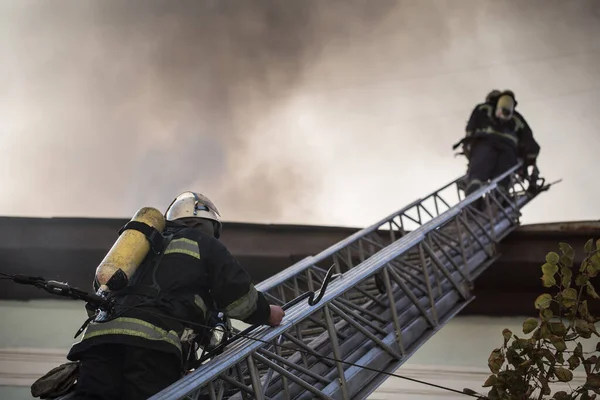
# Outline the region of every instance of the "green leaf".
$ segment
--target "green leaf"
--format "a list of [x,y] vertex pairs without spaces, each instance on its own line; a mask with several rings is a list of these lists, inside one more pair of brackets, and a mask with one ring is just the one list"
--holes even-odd
[[508,341],[509,341],[513,334],[512,333],[509,329],[505,328],[506,329],[503,329],[502,333],[504,340],[504,345],[506,345]]
[[583,272],[585,271],[587,266],[589,262],[589,258],[585,258],[582,262],[580,268],[579,267],[579,272]]
[[523,368],[524,369],[529,367],[533,364],[533,360],[529,359],[527,359],[518,365],[519,368]]
[[548,381],[545,377],[541,376],[538,378],[542,387],[541,388],[542,394],[547,395],[551,394],[551,390],[549,386]]
[[589,318],[590,316],[587,304],[587,300],[582,300],[578,307],[578,310],[581,316],[582,317],[587,320],[589,321]]
[[551,336],[551,332],[549,328],[549,324],[545,322],[541,324],[540,331],[540,335],[542,339],[547,339]]
[[576,304],[577,300],[577,295],[578,295],[577,291],[573,288],[567,288],[561,292],[562,296],[562,300],[561,302],[564,307],[570,308],[572,307]]
[[[512,347],[508,348],[506,352],[506,361],[511,365],[516,368],[523,360],[518,354],[515,348],[517,348],[517,341],[513,342]],[[506,371],[502,371],[499,375],[499,380],[502,381],[505,377],[502,373]]]
[[588,295],[595,299],[600,299],[600,297],[596,292],[594,287],[590,281],[587,281],[586,284],[586,291]]
[[554,333],[556,335],[560,337],[562,337],[566,334],[567,330],[566,326],[561,322],[550,322],[549,325],[550,331]]
[[489,400],[500,400],[501,398],[496,387],[492,387],[492,389],[488,392],[488,396],[487,396]]
[[557,336],[552,336],[550,339],[550,340],[552,344],[556,349],[557,351],[562,352],[563,352],[567,349],[565,341],[561,338]]
[[556,392],[552,398],[552,399],[557,400],[570,400],[571,398],[571,396],[564,391],[559,391],[557,392]]
[[587,266],[588,271],[592,277],[595,277],[600,269],[600,253],[597,253],[590,257],[590,264],[588,264],[588,268]]
[[571,269],[567,267],[562,267],[560,271],[561,273],[561,282],[564,287],[569,287],[572,281],[572,278],[573,274]]
[[575,280],[577,286],[584,286],[588,282],[589,278],[588,276],[582,274],[578,274]]
[[591,332],[588,325],[587,321],[581,319],[577,319],[575,322],[575,331],[582,337],[588,339],[591,337]]
[[553,317],[553,313],[551,309],[547,308],[542,310],[541,309],[540,315],[542,319],[546,321],[549,320]]
[[537,297],[534,304],[536,309],[544,309],[549,308],[553,298],[550,294],[545,293]]
[[600,240],[599,238],[596,242],[596,250],[600,251]]
[[589,365],[593,365],[598,361],[598,357],[595,355],[593,355],[588,358],[589,359],[584,359],[583,362],[584,364]]
[[[512,345],[512,349],[519,349],[528,350],[532,348],[532,346],[531,342],[527,339],[517,339],[513,341]],[[517,364],[521,362],[523,361],[518,361]]]
[[594,367],[598,360],[598,356],[597,358],[595,355],[583,360],[582,363],[583,363],[585,371],[586,371],[586,375],[588,375],[593,372],[592,371],[593,367]]
[[573,373],[569,370],[565,368],[561,367],[556,367],[554,371],[554,373],[559,381],[564,382],[570,382],[573,378]]
[[572,259],[573,259],[574,255],[574,251],[572,247],[567,243],[561,242],[559,242],[559,247],[562,253],[566,256]]
[[494,385],[498,382],[496,375],[490,375],[483,385],[481,386],[484,387],[490,387]]
[[584,246],[584,251],[585,253],[589,253],[592,252],[593,248],[593,239],[589,239]]
[[488,359],[488,365],[490,369],[493,374],[498,374],[505,360],[504,356],[502,354],[500,349],[496,349],[494,350],[493,350]]
[[556,264],[544,263],[541,268],[543,273],[543,274],[541,278],[544,287],[551,287],[555,285],[556,281],[555,276],[559,269],[557,265]]
[[570,341],[575,340],[579,335],[573,331],[565,336],[565,340]]
[[579,358],[583,359],[583,348],[581,343],[579,342],[578,342],[574,351],[574,355],[578,356]]
[[555,357],[553,353],[549,349],[545,348],[540,348],[542,349],[537,350],[535,354],[535,357],[545,358],[552,363],[555,361]]
[[596,374],[592,373],[587,376],[586,382],[586,386],[593,388],[600,388],[600,374]]
[[563,255],[563,256],[560,257],[560,263],[566,267],[570,269],[573,265],[574,263],[573,259]]
[[548,252],[546,256],[546,262],[550,264],[556,264],[559,262],[560,258],[558,254],[554,252]]
[[556,264],[544,263],[541,268],[544,275],[554,276],[559,270],[559,268]]
[[535,318],[529,318],[523,322],[523,333],[528,334],[535,330],[538,326],[538,320]]
[[569,368],[572,370],[576,369],[580,364],[580,359],[576,355],[572,355],[567,361],[569,365]]
[[556,280],[553,276],[545,274],[540,278],[542,281],[542,285],[545,287],[552,287],[556,285]]

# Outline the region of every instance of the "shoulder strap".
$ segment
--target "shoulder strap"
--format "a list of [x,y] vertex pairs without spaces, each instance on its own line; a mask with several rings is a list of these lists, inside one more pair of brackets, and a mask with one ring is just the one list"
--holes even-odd
[[162,246],[163,249],[160,254],[156,257],[152,267],[152,287],[157,290],[157,296],[160,292],[160,286],[156,278],[156,274],[161,261],[164,255],[164,253],[172,239],[173,239],[174,233],[168,233],[163,235],[163,241]]
[[[147,264],[138,269],[131,278],[128,285],[124,288],[114,293],[112,297],[120,297],[133,294],[151,298],[156,298],[160,293],[160,286],[156,278],[156,273],[159,265],[164,255],[164,251],[168,246],[174,235],[173,233],[160,234],[161,241],[160,246],[163,250],[155,254],[151,254],[151,262],[149,258],[143,262]],[[152,273],[152,285],[140,285],[139,283],[148,273]]]
[[150,243],[152,250],[157,254],[161,254],[168,244],[168,242],[165,246],[164,239],[164,235],[157,230],[151,226],[145,223],[137,221],[130,221],[122,227],[121,227],[118,233],[120,235],[126,230],[131,229],[136,230],[144,234]]

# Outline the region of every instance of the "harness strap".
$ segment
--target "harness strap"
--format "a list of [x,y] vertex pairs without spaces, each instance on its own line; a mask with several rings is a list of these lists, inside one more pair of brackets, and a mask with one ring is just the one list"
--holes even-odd
[[[127,287],[115,292],[111,292],[110,296],[116,300],[114,307],[114,316],[108,317],[107,321],[120,317],[123,313],[127,311],[129,307],[121,307],[126,300],[126,295],[139,295],[147,298],[134,306],[144,305],[159,297],[161,289],[156,278],[156,272],[164,254],[162,251],[152,255],[153,259],[151,262],[152,265],[141,265],[131,278]],[[163,234],[160,235],[162,249],[166,248],[173,237],[173,233]],[[152,273],[152,285],[140,285],[139,283],[148,273]],[[148,262],[148,258],[144,262]],[[122,308],[122,310],[117,309]]]
[[125,231],[129,229],[136,230],[144,234],[150,243],[152,250],[157,254],[161,254],[166,246],[163,239],[163,235],[157,230],[151,226],[142,222],[136,221],[130,221],[120,228],[118,234],[121,235]]

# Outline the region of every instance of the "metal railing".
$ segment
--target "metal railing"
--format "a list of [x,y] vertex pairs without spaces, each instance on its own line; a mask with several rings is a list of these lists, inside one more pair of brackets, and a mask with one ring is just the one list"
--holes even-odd
[[[254,331],[251,338],[241,338],[230,345],[226,351],[152,398],[157,399],[238,398],[275,399],[308,398],[338,399],[364,398],[386,379],[386,375],[371,369],[392,372],[411,356],[424,342],[473,299],[470,291],[474,279],[497,259],[495,244],[518,226],[521,208],[538,194],[527,190],[525,182],[515,173],[521,166],[517,165],[465,199],[461,195],[461,177],[441,189],[342,241],[317,255],[306,259],[258,285],[272,302],[282,304],[309,290],[313,291],[321,285],[326,270],[323,265],[333,262],[339,275],[329,286],[321,301],[312,307],[303,302],[288,309],[282,325],[273,328],[261,327]],[[497,185],[505,178],[510,178],[511,184],[508,194]],[[457,191],[455,201],[449,201],[444,193],[448,189]],[[486,211],[480,211],[476,205],[485,199]],[[416,229],[407,230],[407,222],[415,223]]]

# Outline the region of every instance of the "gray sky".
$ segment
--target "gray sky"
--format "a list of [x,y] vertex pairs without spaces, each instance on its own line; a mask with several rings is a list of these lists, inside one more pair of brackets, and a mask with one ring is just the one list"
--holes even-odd
[[597,183],[600,148],[600,1],[487,1],[479,0],[433,1],[243,1],[61,0],[5,0],[0,3],[0,170],[3,194],[0,198],[0,215],[129,217],[141,206],[150,205],[164,209],[176,194],[189,188],[207,194],[219,206],[226,220],[365,226],[464,173],[466,159],[453,157],[451,145],[464,135],[464,126],[473,107],[493,88],[514,90],[522,112],[542,147],[538,165],[548,180],[565,180],[524,209],[524,223],[599,218],[600,187]]

